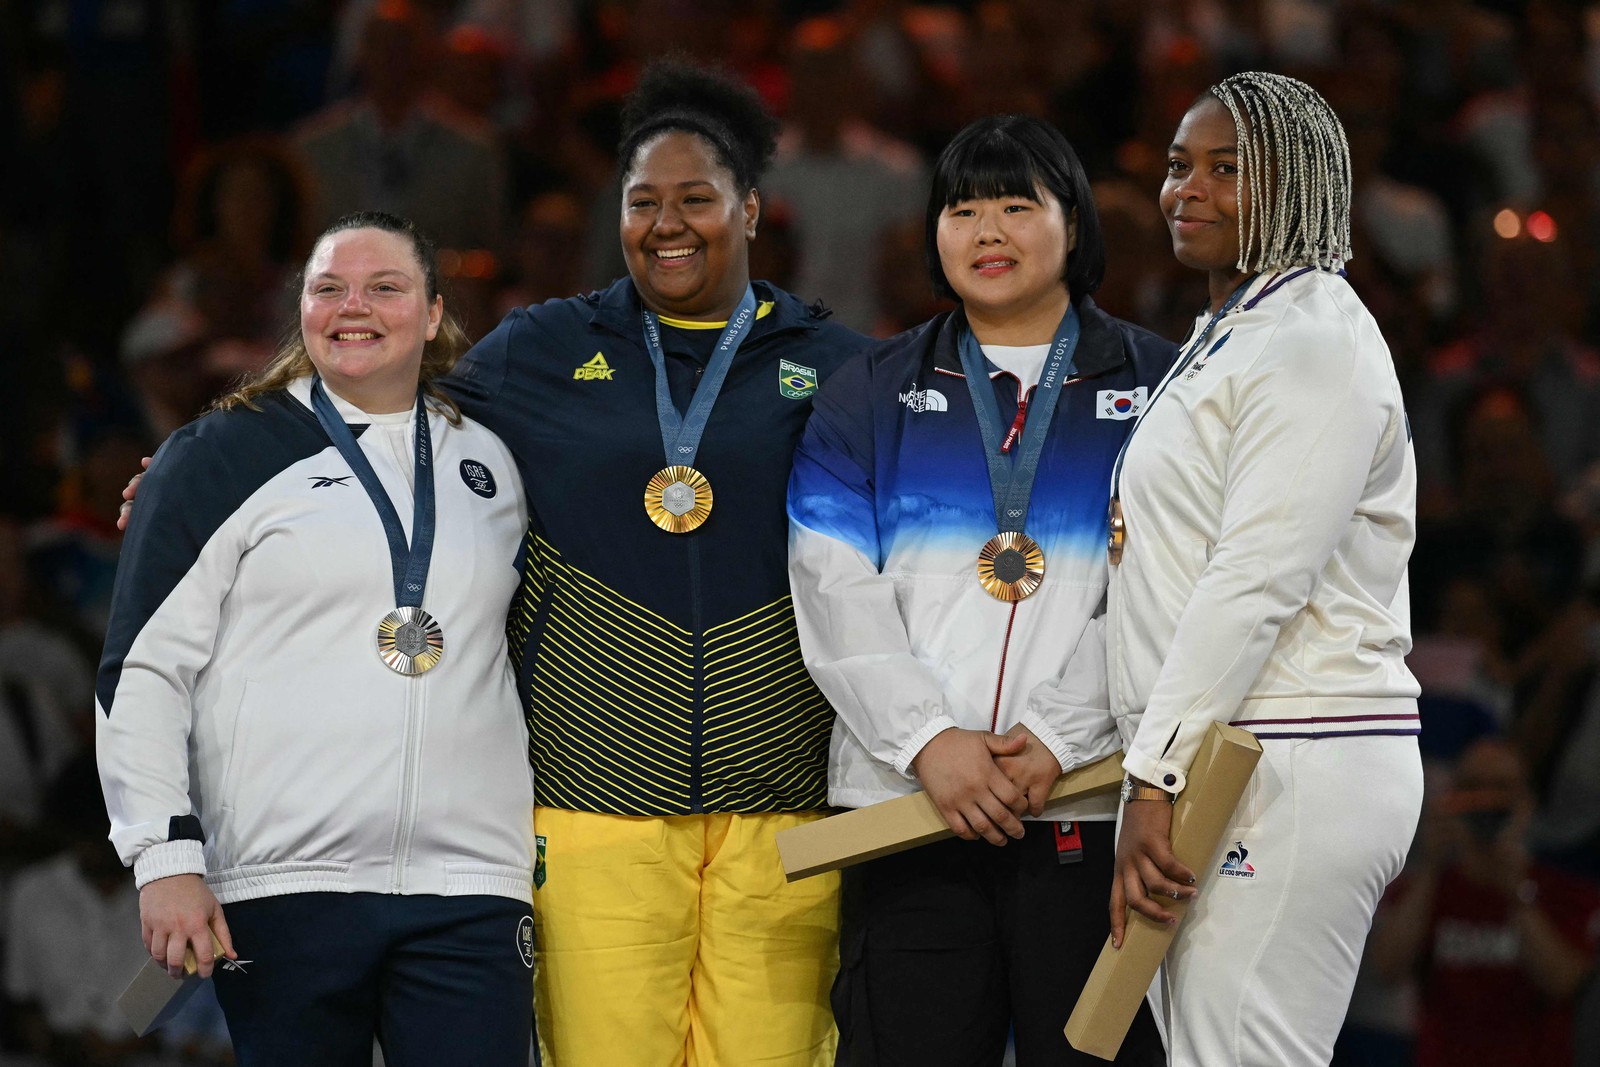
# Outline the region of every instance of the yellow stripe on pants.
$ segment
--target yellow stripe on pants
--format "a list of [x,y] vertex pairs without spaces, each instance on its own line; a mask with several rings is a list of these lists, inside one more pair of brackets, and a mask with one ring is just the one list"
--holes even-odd
[[537,943],[536,1002],[538,1029],[547,1067],[813,1067],[832,1063],[836,1041],[827,997],[838,966],[838,874],[785,883],[774,840],[775,832],[822,817],[818,813],[716,814],[642,818],[536,807],[534,828],[544,844],[544,879],[533,895]]

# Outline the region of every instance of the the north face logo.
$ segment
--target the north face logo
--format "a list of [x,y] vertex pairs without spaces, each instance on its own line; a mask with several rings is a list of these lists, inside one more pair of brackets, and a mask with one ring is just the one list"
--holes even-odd
[[932,412],[944,412],[948,410],[948,400],[942,393],[934,389],[914,390],[899,394],[899,402],[906,405],[914,413]]
[[593,358],[574,370],[573,376],[574,380],[613,380],[614,371],[608,364],[602,352],[597,352]]

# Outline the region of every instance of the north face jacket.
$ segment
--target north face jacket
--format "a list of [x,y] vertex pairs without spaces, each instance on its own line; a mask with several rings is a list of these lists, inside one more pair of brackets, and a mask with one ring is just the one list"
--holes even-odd
[[[879,351],[842,369],[822,390],[796,460],[790,487],[791,573],[806,663],[839,713],[831,742],[830,801],[855,808],[915,791],[910,762],[932,736],[950,726],[1002,732],[1021,721],[1050,749],[1064,769],[1115,752],[1121,745],[1108,708],[1101,613],[1106,587],[1107,488],[1113,463],[1145,398],[1175,356],[1172,344],[1104,313],[1085,297],[1078,304],[1082,331],[1039,466],[1025,529],[1046,554],[1046,573],[1039,591],[1015,604],[994,599],[979,583],[975,570],[979,550],[997,531],[984,447],[957,346],[965,320],[958,310],[884,343]],[[1018,412],[1018,380],[991,367],[991,382],[1004,420]],[[1116,798],[1102,798],[1055,817],[1107,818]]]

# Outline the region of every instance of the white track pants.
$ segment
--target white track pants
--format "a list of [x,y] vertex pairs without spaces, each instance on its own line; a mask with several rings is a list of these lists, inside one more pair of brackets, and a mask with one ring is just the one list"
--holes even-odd
[[1171,1067],[1322,1067],[1328,1063],[1346,1012],[1366,937],[1384,888],[1400,872],[1419,819],[1423,778],[1415,737],[1368,737],[1262,740],[1264,755],[1216,854],[1199,876],[1200,896],[1181,925],[1159,977],[1152,1001],[1163,1024]]

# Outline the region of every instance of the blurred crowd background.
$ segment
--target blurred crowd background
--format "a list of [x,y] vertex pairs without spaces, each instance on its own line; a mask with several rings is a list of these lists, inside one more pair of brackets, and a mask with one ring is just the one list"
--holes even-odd
[[0,435],[0,1062],[48,1064],[229,1063],[215,1019],[203,1012],[161,1040],[133,1041],[111,1004],[141,959],[133,883],[111,852],[92,762],[93,676],[118,554],[117,494],[143,456],[239,373],[264,361],[295,308],[294,275],[320,227],[352,208],[381,208],[412,216],[441,241],[451,301],[478,337],[510,307],[596,288],[622,273],[614,152],[619,102],[648,58],[671,50],[726,65],[754,85],[786,123],[778,161],[765,182],[754,273],[830,307],[845,324],[885,337],[938,311],[921,264],[927,165],[952,133],[979,114],[1028,111],[1058,123],[1089,167],[1107,235],[1108,273],[1100,304],[1177,340],[1205,299],[1202,279],[1175,264],[1156,202],[1168,139],[1186,106],[1221,74],[1252,67],[1296,74],[1320,88],[1345,121],[1355,166],[1355,287],[1382,324],[1404,385],[1422,478],[1412,592],[1429,802],[1410,865],[1380,913],[1340,1051],[1341,1064],[1600,1064],[1596,947],[1600,939],[1600,99],[1600,6],[1564,0],[980,0],[0,0],[0,362],[13,403]]

